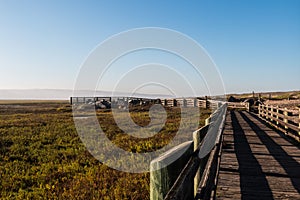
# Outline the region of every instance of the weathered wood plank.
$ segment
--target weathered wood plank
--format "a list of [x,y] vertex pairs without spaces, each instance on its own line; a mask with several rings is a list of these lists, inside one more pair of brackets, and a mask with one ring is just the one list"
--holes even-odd
[[300,185],[300,152],[299,147],[294,145],[281,133],[270,128],[260,119],[246,112],[233,112],[226,118],[223,141],[223,146],[218,181],[216,196],[217,199],[299,199]]
[[[194,146],[193,141],[189,141],[182,144],[170,150],[163,155],[150,162],[150,198],[153,199],[162,200],[175,182],[177,178],[186,164],[190,158],[190,156],[194,151]],[[173,162],[174,157],[179,158]]]

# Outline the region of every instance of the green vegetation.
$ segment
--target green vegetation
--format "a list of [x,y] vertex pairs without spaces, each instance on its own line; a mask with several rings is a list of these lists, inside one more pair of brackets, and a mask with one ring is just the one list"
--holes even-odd
[[[102,164],[91,156],[77,135],[72,116],[71,107],[64,103],[53,102],[49,103],[43,102],[32,102],[12,104],[7,103],[0,105],[0,198],[3,199],[149,199],[149,173],[133,174],[118,171],[110,168]],[[172,138],[178,129],[180,118],[179,109],[167,109],[167,121],[165,126],[156,136],[149,139],[141,139],[133,138],[125,134],[117,127],[109,110],[98,111],[97,115],[103,129],[108,137],[117,145],[128,151],[137,152],[143,152],[152,151],[162,147]],[[148,110],[131,112],[132,119],[139,125],[147,125],[149,122]],[[209,110],[205,110],[202,114],[199,126],[203,125],[205,119],[209,114]]]

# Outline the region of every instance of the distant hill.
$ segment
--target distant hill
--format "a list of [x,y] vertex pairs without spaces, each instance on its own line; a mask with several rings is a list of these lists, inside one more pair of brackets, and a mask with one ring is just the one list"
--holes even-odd
[[[73,90],[63,89],[11,89],[13,90],[5,89],[0,89],[0,99],[3,100],[26,99],[35,100],[68,100],[72,95],[73,97]],[[169,95],[157,94],[137,94],[133,95],[129,93],[121,92],[117,92],[113,94],[115,95],[113,96],[131,96],[149,98],[169,98],[173,97]],[[112,93],[107,91],[98,91],[94,92],[94,91],[83,90],[75,93],[77,97],[78,96],[87,96],[85,97],[94,96],[112,96]]]
[[[275,100],[278,99],[278,100],[285,99],[300,99],[300,91],[281,91],[279,92],[256,92],[255,91],[254,96],[257,97],[260,95],[261,99],[262,98],[268,99],[270,97]],[[242,94],[229,94],[225,95],[228,97],[232,96],[236,98],[249,98],[253,97],[253,93],[244,93]]]
[[67,90],[59,89],[61,90],[51,89],[11,89],[13,90],[7,89],[0,89],[0,99],[36,99],[65,100],[69,98],[72,95],[73,91],[71,90]]

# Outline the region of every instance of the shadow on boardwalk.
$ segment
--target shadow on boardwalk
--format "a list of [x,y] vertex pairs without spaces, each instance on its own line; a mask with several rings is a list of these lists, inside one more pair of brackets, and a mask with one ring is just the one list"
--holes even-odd
[[240,183],[242,199],[249,199],[246,197],[256,196],[258,191],[264,191],[263,197],[265,198],[267,197],[272,198],[272,193],[265,175],[262,170],[261,166],[253,154],[249,144],[246,137],[245,133],[238,120],[236,116],[235,112],[231,112],[232,125],[233,129],[234,141],[234,147],[238,162],[239,165]]
[[[300,198],[300,164],[292,157],[279,145],[264,131],[255,123],[248,117],[247,117],[245,113],[240,113],[243,118],[250,126],[255,132],[261,141],[266,147],[270,153],[278,162],[283,168],[287,174],[290,179],[295,189],[298,191],[299,195],[299,200]],[[266,125],[265,122],[260,119],[256,116],[252,114],[251,115],[251,116],[262,123]],[[280,134],[279,132],[276,133]]]
[[300,189],[300,148],[294,145],[280,132],[275,130],[262,120],[255,115],[245,112],[232,111],[227,115],[224,131],[224,146],[222,152],[218,181],[217,192],[216,198],[221,199],[299,199]]

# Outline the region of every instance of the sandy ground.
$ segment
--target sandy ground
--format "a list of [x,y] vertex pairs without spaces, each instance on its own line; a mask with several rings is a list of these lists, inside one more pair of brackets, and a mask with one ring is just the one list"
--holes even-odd
[[287,108],[288,110],[297,111],[299,110],[298,106],[300,106],[300,99],[298,100],[267,100],[265,103],[270,105],[277,106],[281,108]]

